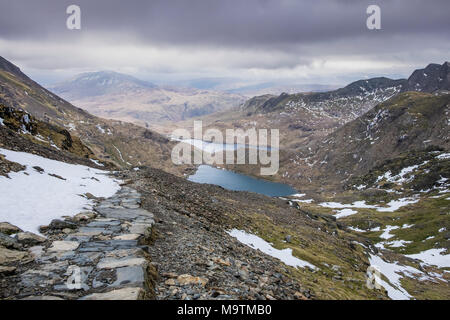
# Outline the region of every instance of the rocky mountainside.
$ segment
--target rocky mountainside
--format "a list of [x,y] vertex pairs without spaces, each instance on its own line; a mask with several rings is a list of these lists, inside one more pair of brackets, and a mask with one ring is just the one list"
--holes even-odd
[[331,116],[336,115],[350,114],[359,116],[369,110],[376,104],[384,101],[400,92],[411,91],[416,91],[432,93],[441,90],[449,90],[450,86],[450,63],[446,62],[441,65],[437,64],[430,64],[424,69],[415,70],[408,79],[393,80],[388,78],[382,77],[356,81],[342,88],[333,91],[301,94],[288,94],[284,93],[278,96],[273,97],[269,96],[255,97],[251,99],[244,104],[243,109],[249,111],[264,113],[283,110],[287,111],[292,109],[294,106],[301,107],[310,107],[314,109],[320,109],[326,112]]
[[91,160],[91,164],[100,164],[90,149],[82,143],[78,137],[72,135],[65,129],[36,119],[35,117],[24,111],[20,111],[13,108],[0,105],[0,147],[7,147],[12,150],[21,151],[28,151],[33,150],[35,154],[40,154],[49,158],[58,151],[66,155],[70,153],[71,158],[79,158],[83,159],[83,165],[90,162],[85,160]]
[[385,101],[401,92],[405,80],[393,80],[385,78],[373,78],[375,79],[357,81],[343,88],[327,92],[288,94],[284,93],[278,96],[268,95],[258,96],[248,100],[239,111],[218,113],[202,118],[210,127],[222,129],[237,127],[245,129],[254,128],[269,128],[280,129],[280,144],[283,149],[295,149],[301,146],[322,138],[331,133],[346,123],[356,119],[379,103]]
[[421,69],[414,71],[402,88],[402,91],[416,91],[433,93],[437,91],[450,91],[450,62],[446,62],[442,65],[436,64],[429,64],[425,69]]
[[126,121],[149,127],[162,121],[177,121],[225,110],[238,106],[244,102],[244,97],[237,94],[233,94],[216,91],[171,87],[158,87],[152,84],[127,75],[114,72],[95,72],[82,74],[68,81],[53,86],[49,89],[76,105],[100,117]]
[[[257,128],[269,128],[280,129],[280,144],[282,152],[287,151],[297,152],[305,147],[312,147],[343,126],[363,115],[377,105],[397,96],[401,93],[409,90],[437,94],[445,94],[450,82],[448,78],[448,61],[442,65],[432,64],[425,69],[416,71],[407,79],[392,80],[384,77],[356,81],[343,88],[332,91],[325,92],[290,94],[285,93],[278,96],[268,95],[258,96],[248,100],[239,111],[218,113],[201,118],[206,126],[219,129],[224,131],[228,128],[240,128],[244,129]],[[188,127],[189,123],[184,121],[180,126]],[[421,87],[417,86],[418,80]]]
[[281,144],[293,148],[308,143],[312,140],[326,136],[346,123],[353,120],[362,115],[377,105],[405,91],[416,91],[432,93],[439,92],[444,92],[450,87],[449,68],[449,62],[440,65],[431,63],[426,69],[417,70],[407,79],[394,80],[382,77],[356,81],[340,89],[324,92],[289,94],[284,93],[278,96],[268,95],[258,96],[248,100],[242,107],[240,114],[230,115],[224,114],[218,116],[220,122],[225,122],[224,126],[238,124],[245,128],[247,123],[256,124],[260,127],[267,127],[278,128],[283,134]]
[[[263,113],[267,113],[281,111],[292,113],[298,112],[305,108],[322,112],[332,117],[351,118],[362,114],[371,108],[377,103],[385,100],[399,92],[403,86],[405,82],[404,80],[393,80],[386,78],[375,78],[367,80],[360,80],[350,84],[343,88],[334,91],[291,95],[284,93],[277,97],[273,97],[268,99],[263,103],[254,108],[254,112]],[[248,109],[255,102],[249,101],[243,108]]]
[[393,159],[406,152],[417,150],[431,149],[448,151],[450,147],[450,139],[448,135],[450,104],[450,94],[433,95],[428,93],[410,92],[405,92],[377,106],[362,116],[346,124],[317,143],[312,143],[305,148],[292,153],[289,162],[290,172],[297,166],[297,179],[303,179],[307,177],[316,181],[334,181],[339,184],[343,179],[364,174],[389,159]]
[[179,170],[172,166],[170,159],[171,144],[167,139],[152,131],[126,122],[109,120],[96,117],[81,109],[74,106],[41,86],[22,73],[18,67],[0,57],[0,104],[6,107],[25,111],[39,120],[48,124],[63,128],[73,136],[78,137],[92,151],[96,158],[120,166],[135,166],[150,164],[168,170]]

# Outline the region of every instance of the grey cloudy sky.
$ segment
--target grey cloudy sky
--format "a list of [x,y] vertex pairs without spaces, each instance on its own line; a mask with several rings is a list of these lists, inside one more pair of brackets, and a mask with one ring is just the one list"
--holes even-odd
[[[414,69],[432,62],[442,63],[450,57],[450,0],[317,0],[313,1],[293,0],[35,0],[0,0],[0,55],[11,60],[39,81],[48,82],[56,81],[79,72],[108,69],[129,73],[155,81],[165,81],[205,77],[231,77],[249,81],[289,81],[303,83],[341,84],[355,79],[378,75],[397,77],[406,76]],[[366,8],[370,3],[381,6],[382,30],[367,30],[366,25]],[[66,7],[71,4],[80,5],[82,14],[82,30],[66,29]]]

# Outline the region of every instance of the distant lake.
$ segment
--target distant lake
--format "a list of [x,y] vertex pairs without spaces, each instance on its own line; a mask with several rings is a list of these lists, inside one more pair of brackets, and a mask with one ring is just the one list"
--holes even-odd
[[226,189],[236,191],[249,191],[273,197],[280,196],[288,196],[297,193],[296,190],[287,184],[277,183],[255,178],[245,175],[226,170],[219,169],[206,165],[200,165],[195,174],[189,176],[188,180],[194,182],[218,185]]
[[246,144],[228,144],[224,143],[222,144],[195,139],[186,139],[182,140],[176,139],[172,140],[183,142],[191,145],[198,149],[211,154],[226,151],[235,151],[239,149],[253,149],[269,150],[273,149],[269,146],[257,146]]

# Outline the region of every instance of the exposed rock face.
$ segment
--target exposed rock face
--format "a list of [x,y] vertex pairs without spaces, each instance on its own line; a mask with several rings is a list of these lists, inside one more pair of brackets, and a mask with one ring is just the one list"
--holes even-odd
[[425,68],[414,71],[407,81],[402,91],[416,91],[433,93],[437,91],[450,91],[450,62],[446,62],[442,65],[436,64],[430,64]]
[[[342,88],[332,91],[307,94],[291,94],[283,93],[278,96],[265,95],[250,99],[243,105],[243,109],[252,112],[259,112],[264,113],[287,109],[293,103],[301,102],[306,107],[315,108],[334,104],[334,101],[340,101],[340,105],[328,111],[333,113],[356,111],[359,116],[367,111],[377,103],[385,101],[387,97],[392,97],[400,92],[409,91],[416,91],[432,93],[439,90],[450,90],[450,62],[446,62],[441,65],[437,64],[430,64],[424,69],[415,70],[408,79],[401,79],[395,80],[384,77],[356,81]],[[365,100],[369,96],[374,104],[368,107],[364,105],[370,102]],[[352,97],[359,97],[360,102],[355,101],[351,101]],[[354,107],[348,104],[351,103],[356,104],[360,109]],[[338,110],[340,106],[343,110]]]
[[[288,111],[296,105],[312,109],[320,109],[331,115],[343,115],[346,113],[354,112],[360,115],[374,106],[377,102],[381,102],[397,94],[404,85],[407,80],[394,80],[387,78],[381,77],[365,80],[360,80],[352,83],[343,88],[332,91],[306,94],[289,94],[283,93],[279,96],[274,97],[266,96],[268,99],[264,101],[263,97],[255,97],[249,100],[243,107],[244,110],[253,111],[259,113],[264,113],[283,110]],[[257,102],[261,103],[258,106]]]
[[[3,124],[0,128],[0,145],[17,149],[21,148],[22,144],[18,141],[18,137],[25,137],[25,141],[30,149],[33,149],[33,142],[35,144],[34,149],[53,149],[55,152],[61,149],[67,151],[76,157],[85,158],[93,158],[93,154],[91,150],[81,142],[79,138],[71,136],[69,131],[57,126],[38,120],[28,112],[5,106],[0,103],[0,118],[3,119]],[[88,161],[89,165],[93,165],[93,162]],[[10,143],[10,140],[14,140],[14,143]],[[13,139],[16,135],[17,139]]]

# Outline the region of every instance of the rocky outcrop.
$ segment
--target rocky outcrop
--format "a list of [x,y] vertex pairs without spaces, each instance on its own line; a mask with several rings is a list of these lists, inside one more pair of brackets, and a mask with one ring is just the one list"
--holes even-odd
[[450,91],[450,62],[446,62],[442,65],[436,64],[430,64],[424,69],[415,70],[409,78],[404,86],[403,91],[416,91],[432,93],[439,91]]

